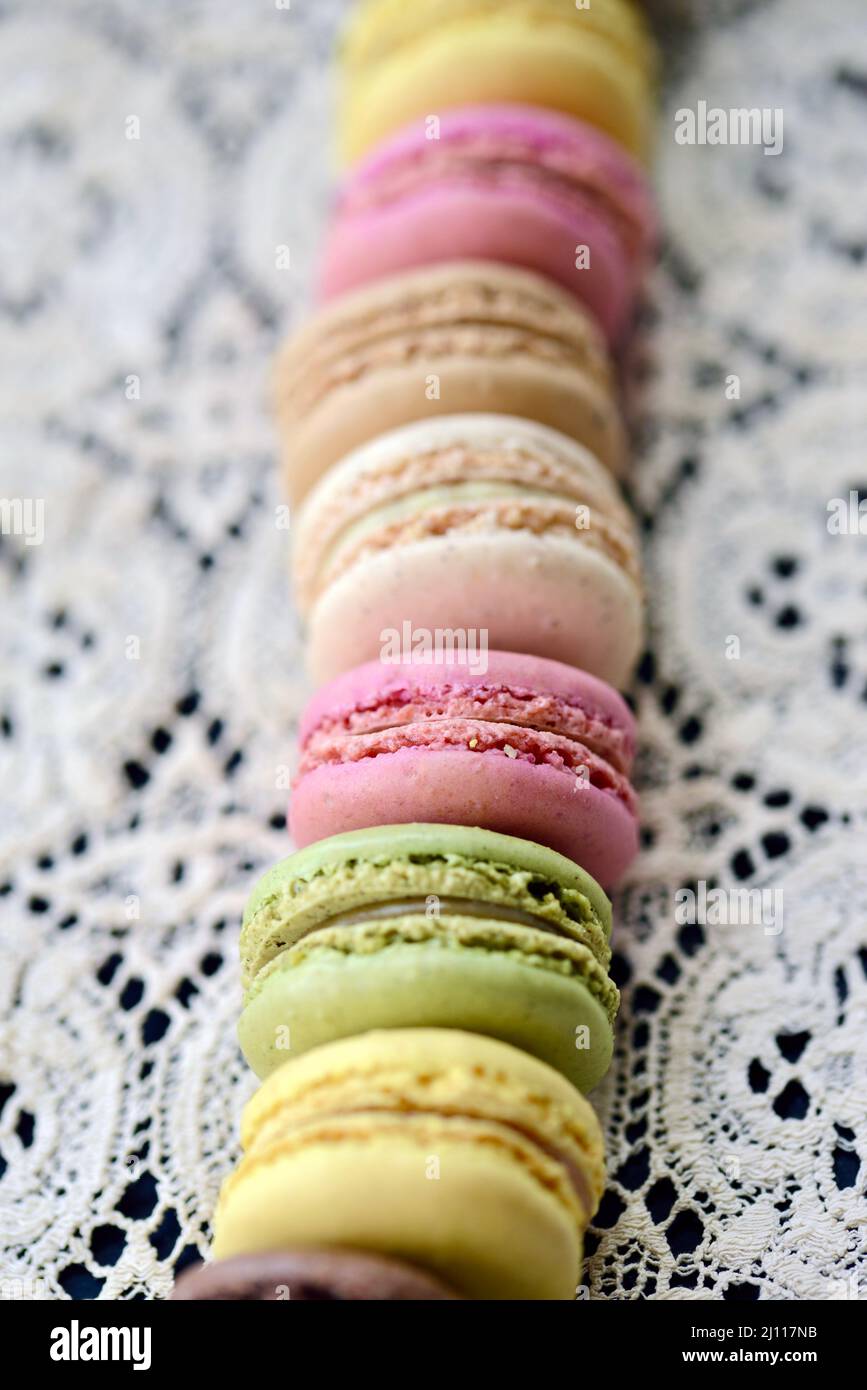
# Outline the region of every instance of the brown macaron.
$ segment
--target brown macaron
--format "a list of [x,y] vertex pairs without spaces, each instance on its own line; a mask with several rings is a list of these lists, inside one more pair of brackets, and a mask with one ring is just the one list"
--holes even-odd
[[336,461],[381,433],[418,420],[472,411],[523,417],[555,428],[586,446],[616,475],[623,471],[626,451],[625,432],[616,403],[614,374],[600,330],[571,295],[535,273],[485,262],[458,262],[393,276],[329,304],[292,338],[277,361],[275,402],[284,443],[286,480],[290,496],[298,502]]
[[424,1301],[457,1299],[456,1295],[432,1275],[403,1262],[356,1250],[310,1248],[239,1256],[222,1261],[198,1265],[181,1275],[171,1296],[174,1301]]

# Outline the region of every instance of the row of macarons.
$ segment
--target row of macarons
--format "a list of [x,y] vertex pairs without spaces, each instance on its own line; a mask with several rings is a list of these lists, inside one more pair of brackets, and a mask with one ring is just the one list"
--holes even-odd
[[308,629],[310,674],[324,684],[303,716],[289,823],[298,850],[255,886],[241,928],[243,1054],[263,1084],[243,1114],[243,1160],[223,1186],[214,1222],[214,1262],[181,1279],[176,1298],[568,1298],[581,1280],[584,1235],[605,1185],[601,1128],[585,1096],[609,1068],[619,994],[610,976],[611,890],[637,853],[634,719],[620,695],[640,651],[643,603],[635,529],[618,487],[628,456],[612,354],[625,339],[657,233],[642,163],[651,122],[654,50],[633,0],[413,0],[370,0],[357,6],[342,52],[344,148],[353,162],[324,250],[319,308],[278,360],[276,389],[293,523],[294,588]]
[[273,868],[255,887],[245,910],[240,940],[244,1002],[238,1031],[243,1052],[262,1084],[243,1111],[241,1162],[222,1185],[214,1220],[213,1261],[181,1278],[174,1296],[187,1299],[372,1298],[571,1299],[581,1279],[584,1235],[604,1191],[603,1141],[598,1121],[586,1095],[610,1066],[619,994],[610,974],[611,903],[594,879],[568,858],[534,842],[475,827],[414,823],[373,827],[315,842]]
[[[284,441],[285,487],[299,510],[294,526],[296,593],[309,627],[311,674],[320,681],[380,655],[383,634],[409,623],[420,631],[486,632],[491,646],[564,660],[620,686],[628,681],[641,641],[642,594],[634,526],[618,489],[629,458],[614,356],[634,318],[637,294],[656,247],[656,222],[647,177],[635,157],[592,123],[542,106],[478,105],[455,111],[447,105],[440,116],[425,116],[390,138],[349,174],[325,243],[319,308],[281,354],[275,376],[276,406]],[[607,8],[604,0],[590,13],[559,5],[507,5],[500,20],[488,12],[476,30],[460,29],[461,41],[489,45],[504,28],[510,43],[524,43],[524,29],[577,50],[581,66],[602,41],[595,25]],[[439,5],[436,47],[448,39],[461,7]],[[501,98],[522,94],[519,66],[501,71]],[[385,46],[370,43],[373,88]],[[361,7],[358,29],[364,32],[378,6]],[[405,34],[396,71],[414,48]],[[364,111],[354,109],[350,129],[363,127]],[[421,88],[420,111],[438,110]],[[540,29],[538,7],[558,23]],[[369,47],[355,36],[346,53]],[[617,45],[605,57],[619,63]]]

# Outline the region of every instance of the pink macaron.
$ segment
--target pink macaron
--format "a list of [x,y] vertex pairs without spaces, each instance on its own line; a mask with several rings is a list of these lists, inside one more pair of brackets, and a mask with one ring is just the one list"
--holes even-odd
[[321,294],[326,299],[400,271],[452,260],[490,260],[532,269],[570,289],[594,314],[612,344],[619,341],[630,323],[641,278],[656,249],[656,219],[648,183],[638,164],[615,142],[595,128],[562,114],[525,106],[478,106],[450,112],[411,126],[380,147],[351,176],[339,200],[322,267]]
[[635,751],[635,722],[624,700],[605,682],[556,661],[512,653],[479,651],[441,661],[432,656],[393,665],[375,661],[342,675],[321,690],[306,710],[300,730],[300,762],[290,805],[290,830],[299,848],[341,832],[378,825],[423,822],[475,826],[534,841],[568,856],[608,889],[615,885],[638,852],[637,800],[629,779]]

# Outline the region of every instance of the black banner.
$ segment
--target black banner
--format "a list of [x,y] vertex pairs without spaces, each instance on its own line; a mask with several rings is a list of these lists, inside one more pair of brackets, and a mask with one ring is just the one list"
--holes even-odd
[[[804,1365],[828,1375],[842,1360],[850,1361],[860,1347],[864,1318],[855,1300],[827,1302],[733,1303],[684,1300],[637,1301],[510,1305],[451,1302],[379,1310],[391,1338],[397,1333],[395,1351],[411,1349],[415,1328],[428,1332],[436,1324],[443,1361],[454,1369],[452,1331],[460,1340],[462,1366],[469,1367],[474,1335],[482,1326],[501,1333],[499,1343],[485,1342],[485,1367],[500,1354],[529,1352],[536,1327],[555,1329],[564,1338],[556,1361],[564,1370],[591,1333],[597,1340],[594,1360],[603,1357],[621,1374],[686,1368],[762,1366],[773,1371]],[[343,1349],[349,1358],[371,1353],[371,1305],[366,1303],[362,1323],[351,1307],[298,1311],[289,1301],[252,1304],[0,1302],[5,1340],[35,1373],[62,1381],[71,1375],[99,1377],[99,1372],[199,1376],[211,1370],[224,1377],[235,1370],[249,1379],[252,1345],[257,1367],[292,1375],[291,1362],[305,1345],[288,1342],[285,1333],[315,1326],[324,1369],[333,1372]],[[437,1359],[425,1350],[425,1368],[430,1371]],[[350,1326],[359,1338],[343,1340]]]

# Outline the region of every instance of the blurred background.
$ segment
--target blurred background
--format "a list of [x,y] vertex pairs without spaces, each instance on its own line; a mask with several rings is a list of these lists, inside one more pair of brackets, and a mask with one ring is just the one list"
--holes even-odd
[[[0,12],[0,501],[0,1294],[7,1297],[166,1297],[177,1269],[205,1252],[217,1186],[237,1154],[237,1114],[252,1085],[237,1053],[237,923],[251,879],[289,850],[284,816],[296,721],[307,691],[287,576],[267,390],[273,349],[306,305],[331,188],[332,48],[347,5],[339,0],[69,0],[60,8],[7,1]],[[673,1],[658,4],[667,77],[656,160],[666,239],[625,381],[637,442],[631,496],[645,530],[651,636],[633,694],[641,721],[645,851],[616,905],[615,976],[624,993],[615,1069],[593,1098],[608,1130],[610,1185],[589,1244],[592,1298],[837,1298],[858,1296],[857,1263],[865,1258],[867,997],[867,777],[867,535],[858,535],[867,409],[867,41],[862,0]],[[674,894],[695,882],[782,890],[785,930],[678,925]],[[698,103],[783,109],[785,148],[679,146],[674,113]],[[846,535],[828,529],[834,498],[856,519]]]

